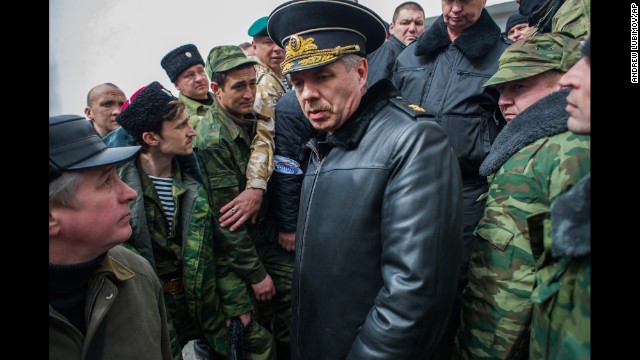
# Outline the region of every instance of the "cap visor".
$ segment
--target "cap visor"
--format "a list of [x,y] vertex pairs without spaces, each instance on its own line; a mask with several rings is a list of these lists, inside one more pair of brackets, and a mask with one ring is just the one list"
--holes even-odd
[[128,147],[107,148],[103,151],[87,159],[68,167],[68,170],[72,170],[102,166],[106,165],[115,164],[129,159],[135,155],[141,150],[141,146],[126,146]]

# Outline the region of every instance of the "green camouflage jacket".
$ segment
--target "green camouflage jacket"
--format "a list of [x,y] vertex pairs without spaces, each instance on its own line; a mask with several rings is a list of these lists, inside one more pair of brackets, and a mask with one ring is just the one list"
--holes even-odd
[[[206,105],[192,99],[184,95],[181,91],[179,94],[179,99],[185,106],[185,110],[190,117],[189,120],[190,125],[195,128],[200,120],[206,113],[210,106],[211,105]],[[214,94],[208,91],[208,96],[210,99],[214,99]]]
[[552,20],[552,32],[567,32],[573,35],[576,39],[585,40],[589,37],[591,24],[590,21],[590,0],[566,0],[557,11]]
[[531,327],[530,359],[590,359],[591,320],[590,315],[590,233],[590,173],[577,183],[570,191],[559,197],[553,202],[550,212],[545,212],[529,219],[530,237],[543,238],[544,252],[537,262],[538,269],[535,274],[536,286],[531,296],[534,306]]
[[469,271],[469,282],[462,295],[462,307],[461,324],[456,337],[456,351],[461,358],[514,359],[527,358],[532,305],[530,296],[534,286],[535,261],[532,252],[532,246],[540,248],[543,244],[531,244],[526,217],[548,210],[553,199],[565,192],[590,170],[590,138],[570,133],[566,128],[567,115],[565,111],[567,90],[553,93],[528,108],[507,124],[496,139],[489,154],[480,167],[480,174],[489,176],[490,183],[483,217],[475,230],[477,240],[470,258]]
[[215,256],[213,243],[212,214],[207,194],[202,185],[188,175],[183,176],[175,159],[173,165],[176,170],[173,185],[173,193],[175,204],[175,216],[172,229],[168,229],[168,223],[154,185],[149,178],[137,169],[141,169],[138,157],[121,166],[118,170],[120,178],[138,193],[137,198],[130,204],[131,212],[132,238],[126,242],[151,262],[162,282],[165,276],[176,273],[182,274],[184,296],[175,296],[168,302],[181,306],[186,306],[191,320],[195,320],[197,328],[215,351],[226,355],[228,343],[225,319],[249,312],[253,309],[246,286],[237,275],[228,270],[228,264],[223,256]]
[[[230,115],[223,111],[216,101],[195,129],[198,135],[194,138],[193,145],[209,196],[210,203],[213,210],[215,222],[222,215],[218,210],[224,205],[230,202],[245,188],[247,180],[246,176],[247,168],[250,158],[253,154],[251,150],[251,141],[255,136],[257,124],[266,118],[259,114],[251,114],[252,118],[248,131],[239,126]],[[267,274],[265,267],[259,257],[256,246],[273,243],[277,235],[273,221],[266,221],[269,215],[267,198],[265,196],[255,224],[246,223],[234,231],[217,226],[214,233],[216,246],[220,247],[221,253],[228,258],[231,269],[250,285],[263,281]]]

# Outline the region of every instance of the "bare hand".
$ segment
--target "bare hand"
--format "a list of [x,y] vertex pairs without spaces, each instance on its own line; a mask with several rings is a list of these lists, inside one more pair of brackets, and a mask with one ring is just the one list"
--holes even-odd
[[285,251],[287,251],[291,252],[295,251],[295,240],[296,232],[284,233],[286,232],[279,232],[278,237],[278,241],[279,243]]
[[255,284],[251,285],[256,300],[261,301],[267,301],[271,300],[276,293],[276,290],[270,275],[267,274],[266,278],[260,282]]
[[[245,313],[238,316],[242,323],[244,328],[246,329],[249,323],[251,322],[252,318],[252,313],[250,312],[246,313]],[[231,319],[225,319],[226,327],[229,327],[231,324]]]
[[220,225],[223,229],[231,225],[229,229],[230,231],[234,231],[248,220],[251,219],[251,223],[255,223],[256,218],[261,205],[264,192],[264,189],[249,188],[251,189],[246,189],[231,201],[220,209],[222,215],[219,219]]

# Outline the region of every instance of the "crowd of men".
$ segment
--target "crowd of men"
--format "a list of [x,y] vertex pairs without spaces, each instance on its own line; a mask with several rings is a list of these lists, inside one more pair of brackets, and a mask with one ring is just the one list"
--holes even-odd
[[198,358],[216,359],[356,359],[589,359],[591,354],[590,303],[590,0],[523,0],[502,31],[485,8],[486,0],[442,0],[442,15],[426,30],[424,9],[413,0],[398,5],[388,26],[377,13],[353,0],[294,0],[283,3],[248,28],[251,44],[213,46],[204,58],[192,43],[169,50],[159,62],[178,92],[177,97],[155,80],[128,97],[112,83],[99,84],[88,92],[85,116],[63,115],[49,117],[49,356],[54,359],[182,359],[185,345],[193,341]]

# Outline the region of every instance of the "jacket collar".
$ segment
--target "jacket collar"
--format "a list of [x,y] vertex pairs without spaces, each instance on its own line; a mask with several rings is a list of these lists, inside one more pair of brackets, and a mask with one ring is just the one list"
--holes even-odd
[[97,269],[95,273],[106,273],[115,280],[120,281],[125,281],[134,277],[135,273],[125,265],[116,260],[108,251],[107,255],[100,264]]
[[349,119],[332,135],[327,135],[326,142],[331,146],[342,147],[348,150],[356,148],[366,132],[369,124],[378,112],[389,102],[388,98],[394,96],[399,96],[399,92],[388,79],[382,79],[369,88],[361,100],[359,107]]
[[567,125],[568,114],[565,109],[567,103],[565,99],[571,89],[564,89],[548,95],[532,105],[517,116],[503,128],[497,136],[492,146],[490,152],[481,165],[479,171],[480,175],[487,176],[496,172],[511,156],[524,147],[544,137],[550,136],[564,132],[568,130]]
[[[472,60],[482,57],[493,47],[500,36],[501,30],[485,9],[483,9],[479,19],[470,27],[463,32],[453,43],[464,55],[467,58]],[[417,56],[421,56],[425,55],[429,57],[435,56],[450,45],[451,43],[442,14],[429,29],[416,40],[416,46],[414,54]]]

